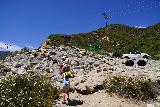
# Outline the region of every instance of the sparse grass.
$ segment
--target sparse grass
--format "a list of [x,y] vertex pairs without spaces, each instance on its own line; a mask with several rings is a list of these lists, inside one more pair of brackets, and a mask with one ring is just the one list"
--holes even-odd
[[155,56],[154,54],[154,59],[156,60],[160,60],[160,54],[156,54]]
[[59,92],[56,87],[54,87],[48,82],[50,81],[46,81],[43,77],[35,75],[14,75],[9,77],[8,77],[0,82],[0,106],[3,107],[53,107],[54,103],[54,102],[58,97]]
[[95,54],[105,55],[109,55],[107,51],[105,50],[101,50],[103,49],[95,51],[90,51]]
[[122,52],[118,51],[113,52],[113,56],[112,54],[113,57],[117,57],[121,58],[122,56]]
[[146,78],[141,76],[133,78],[134,77],[117,76],[112,76],[114,77],[109,77],[104,83],[104,87],[109,94],[111,95],[115,94],[122,97],[129,98],[133,98],[139,100],[146,101],[144,100],[154,99],[159,95],[159,91],[160,87],[158,83]]
[[90,88],[89,86],[85,86],[86,88],[86,92],[88,92],[90,94],[94,92],[94,89]]

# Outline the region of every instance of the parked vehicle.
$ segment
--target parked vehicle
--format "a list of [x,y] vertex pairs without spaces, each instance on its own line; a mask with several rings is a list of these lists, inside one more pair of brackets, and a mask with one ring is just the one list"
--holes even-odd
[[138,51],[134,52],[130,52],[129,54],[124,54],[123,53],[122,58],[133,59],[142,58],[147,59],[151,58],[149,57],[151,56],[146,53],[142,53]]

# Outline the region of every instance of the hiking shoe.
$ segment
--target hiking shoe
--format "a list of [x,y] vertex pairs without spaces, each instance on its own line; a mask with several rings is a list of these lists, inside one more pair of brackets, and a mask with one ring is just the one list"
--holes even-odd
[[71,101],[68,97],[67,101],[70,102]]
[[66,101],[62,101],[62,104],[66,104]]

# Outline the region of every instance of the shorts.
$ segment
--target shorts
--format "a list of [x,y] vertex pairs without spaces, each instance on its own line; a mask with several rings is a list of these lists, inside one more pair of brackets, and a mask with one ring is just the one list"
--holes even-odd
[[63,80],[63,89],[65,87],[69,87],[70,85],[70,81]]

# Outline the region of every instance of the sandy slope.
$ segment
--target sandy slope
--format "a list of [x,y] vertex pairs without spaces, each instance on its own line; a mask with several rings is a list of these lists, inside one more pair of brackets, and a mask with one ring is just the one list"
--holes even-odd
[[[117,97],[118,96],[113,96],[111,97],[110,95],[106,95],[108,94],[104,92],[106,91],[101,91],[88,95],[82,95],[75,92],[73,93],[71,93],[70,97],[72,101],[71,102],[68,106],[85,107],[146,107],[147,104],[143,102],[138,102],[125,99]],[[67,107],[67,105],[63,104],[62,105],[60,100],[57,105],[57,107]],[[83,101],[83,105],[81,102],[79,101]]]

